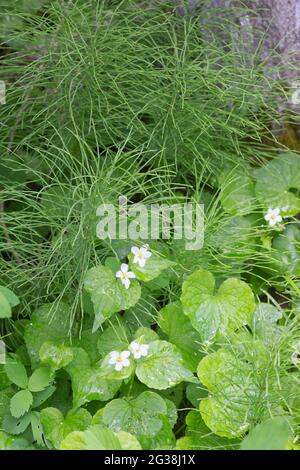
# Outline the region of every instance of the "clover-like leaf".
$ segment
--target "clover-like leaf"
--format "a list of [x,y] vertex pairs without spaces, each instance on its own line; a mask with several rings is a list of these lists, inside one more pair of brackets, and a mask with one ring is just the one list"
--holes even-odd
[[254,295],[249,286],[244,282],[236,278],[229,278],[222,283],[217,293],[215,295],[215,281],[213,275],[207,271],[200,269],[189,276],[183,283],[181,300],[184,312],[190,319],[193,326],[200,334],[203,341],[207,344],[211,343],[215,338],[218,333],[225,335],[251,322],[252,316],[255,306]]
[[4,369],[9,379],[20,388],[26,388],[28,384],[28,378],[25,366],[19,362],[18,362],[14,359],[9,359],[5,365],[4,364]]
[[51,369],[48,367],[41,367],[37,369],[36,369],[33,373],[29,379],[28,384],[28,389],[32,392],[39,392],[45,389],[50,384],[52,380],[52,376]]
[[34,393],[33,398],[33,403],[32,407],[35,408],[37,408],[47,400],[53,395],[56,389],[56,386],[52,384],[51,384],[43,390],[39,392]]
[[257,197],[266,211],[269,208],[280,208],[282,215],[290,216],[295,215],[300,211],[300,196],[293,191],[299,191],[300,183],[300,160],[298,154],[288,153],[284,153],[265,164],[264,166],[255,170],[254,175],[257,180],[255,190]]
[[16,435],[23,433],[28,427],[31,421],[31,414],[30,412],[25,414],[19,418],[15,418],[10,414],[12,413],[8,413],[4,416],[2,424],[4,431],[11,434]]
[[40,419],[40,413],[35,411],[30,412],[31,418],[31,428],[34,440],[38,445],[43,446],[44,446],[43,433],[43,428]]
[[30,391],[28,390],[22,390],[18,392],[11,398],[10,405],[10,409],[12,416],[16,418],[20,418],[22,416],[29,410],[31,406],[33,401],[33,397]]
[[170,343],[166,341],[157,340],[149,344],[148,355],[137,360],[136,371],[136,375],[141,382],[145,384],[150,388],[161,390],[172,387],[184,381],[193,382],[195,379],[192,373],[184,365],[183,359],[178,349]]

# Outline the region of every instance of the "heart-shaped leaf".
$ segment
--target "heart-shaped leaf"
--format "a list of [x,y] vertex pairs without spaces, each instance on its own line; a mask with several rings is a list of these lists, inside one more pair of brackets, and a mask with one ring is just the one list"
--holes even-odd
[[104,407],[102,419],[104,424],[114,431],[125,431],[134,435],[142,445],[144,449],[154,448],[153,443],[158,433],[163,427],[162,415],[166,416],[167,412],[167,407],[164,399],[154,392],[146,391],[141,394],[136,398],[132,400],[119,399],[113,400]]
[[141,382],[145,384],[150,388],[161,390],[172,387],[184,381],[192,382],[196,380],[191,371],[184,366],[183,359],[178,349],[170,343],[166,341],[157,340],[149,344],[148,355],[137,360],[136,375]]
[[300,198],[298,194],[295,194],[294,190],[299,191],[300,183],[300,159],[298,154],[286,153],[275,158],[267,163],[262,167],[254,171],[254,175],[257,181],[255,189],[257,197],[261,203],[265,211],[269,208],[279,208],[282,215],[290,216],[295,215],[300,211]]
[[249,286],[244,282],[236,278],[229,278],[222,283],[217,293],[215,295],[215,281],[213,275],[207,271],[200,269],[189,276],[183,283],[181,300],[184,312],[190,319],[193,326],[200,334],[203,340],[206,344],[210,344],[215,338],[218,333],[225,335],[237,329],[246,324],[250,324],[255,306],[254,296]]

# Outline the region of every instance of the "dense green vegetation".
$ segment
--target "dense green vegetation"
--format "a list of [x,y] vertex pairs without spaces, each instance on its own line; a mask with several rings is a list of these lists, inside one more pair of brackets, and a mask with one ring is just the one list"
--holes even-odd
[[[0,363],[0,449],[172,449],[193,450],[216,449],[298,449],[300,416],[299,386],[300,374],[299,280],[300,272],[300,159],[297,146],[272,135],[274,128],[297,126],[298,115],[279,113],[279,102],[289,99],[285,83],[277,78],[278,70],[267,70],[259,49],[250,52],[245,34],[237,35],[234,25],[213,15],[177,16],[172,2],[108,1],[0,0],[0,78],[6,85],[6,104],[0,104],[0,337],[6,349],[6,360]],[[118,198],[125,195],[130,203],[157,204],[204,203],[204,246],[198,250],[186,250],[184,239],[98,239],[96,207],[104,203],[118,205]]]

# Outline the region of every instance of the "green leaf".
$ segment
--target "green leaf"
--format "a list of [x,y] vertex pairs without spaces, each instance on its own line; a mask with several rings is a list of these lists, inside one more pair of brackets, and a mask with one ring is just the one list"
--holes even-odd
[[102,426],[94,425],[84,432],[75,431],[71,433],[62,441],[60,449],[63,450],[121,450],[122,448],[119,440],[115,434],[110,430]]
[[300,211],[300,200],[299,195],[294,193],[293,190],[299,191],[300,183],[300,163],[298,154],[289,153],[285,153],[270,161],[262,167],[254,171],[254,175],[257,181],[255,189],[257,197],[263,206],[265,211],[269,208],[280,208],[282,215],[290,216],[295,215]]
[[2,431],[0,431],[0,450],[26,450],[30,448],[30,446],[29,442],[25,439],[21,438],[17,438],[14,436],[9,434]]
[[207,397],[207,391],[204,386],[200,383],[189,383],[186,388],[186,396],[187,398],[192,404],[195,408],[198,408],[201,399]]
[[270,304],[262,302],[258,304],[255,310],[253,317],[252,323],[252,327],[256,334],[256,337],[260,338],[265,344],[274,344],[279,341],[281,336],[285,330],[285,327],[277,325],[277,321],[281,319],[283,315],[282,311],[274,306]]
[[[198,410],[191,410],[186,417],[186,435],[188,438],[183,438],[184,440],[177,441],[177,447],[182,450],[186,449],[203,450],[212,450],[229,449],[233,449],[237,447],[237,442],[232,439],[225,438],[212,433],[210,429],[206,426],[200,413]],[[192,447],[188,447],[189,444]]]
[[86,438],[84,432],[80,431],[75,431],[66,436],[66,438],[62,441],[61,445],[60,450],[86,450],[87,448]]
[[57,449],[59,449],[62,441],[67,437],[67,435],[74,431],[85,431],[91,423],[92,418],[89,412],[82,408],[76,410],[72,410],[68,412],[65,418],[57,408],[50,407],[42,410],[40,414],[41,423],[42,423],[45,436],[53,445]]
[[61,302],[57,308],[52,304],[45,304],[38,308],[32,315],[30,323],[27,324],[25,328],[24,338],[31,361],[34,366],[38,365],[40,360],[39,356],[39,352],[43,344],[48,341],[53,342],[64,343],[68,341],[68,338],[70,326],[70,314],[71,316],[70,308],[65,304]]
[[184,314],[180,302],[170,303],[160,311],[157,320],[158,324],[165,334],[167,334],[169,341],[177,347],[182,355],[185,365],[193,371],[195,371],[202,356],[200,349],[200,338],[198,333],[192,326],[189,319]]
[[111,399],[119,389],[121,384],[121,380],[108,380],[103,377],[103,372],[99,365],[91,365],[88,354],[82,348],[73,348],[74,359],[66,368],[66,369],[72,379],[73,401],[74,408],[79,407],[88,402],[94,400],[107,401]]
[[279,320],[281,319],[283,314],[281,310],[271,304],[267,303],[261,302],[256,307],[253,317],[253,324],[254,326],[258,323],[262,321],[271,323],[275,323]]
[[154,449],[153,443],[157,435],[164,425],[160,415],[166,416],[167,412],[167,407],[165,401],[157,394],[153,392],[147,391],[141,394],[136,398],[132,400],[119,399],[113,400],[104,407],[102,419],[104,424],[115,432],[124,431],[133,434],[141,444],[144,449]]
[[86,291],[90,293],[92,302],[94,306],[95,316],[93,331],[96,331],[106,319],[121,309],[121,291],[117,288],[116,277],[110,268],[103,266],[98,266],[90,269],[86,274],[84,278],[84,286]]
[[110,317],[115,313],[119,311],[128,309],[136,304],[140,297],[141,291],[140,285],[136,280],[132,280],[128,289],[125,288],[115,274],[110,268],[103,266],[98,266],[88,270],[84,278],[84,286],[87,292],[89,292],[94,306],[95,315],[95,319],[93,328],[93,332],[97,330],[106,319]]
[[142,448],[139,442],[136,438],[136,437],[129,433],[124,431],[120,431],[116,433],[115,433],[121,445],[122,450],[142,450]]
[[39,407],[42,404],[52,396],[56,389],[57,388],[53,385],[50,385],[43,390],[34,394],[33,399],[33,403],[32,407],[35,408]]
[[219,187],[221,188],[220,197],[222,205],[226,211],[233,215],[247,214],[252,211],[255,206],[255,201],[256,201],[253,181],[247,174],[246,172],[236,167],[235,168],[226,170],[221,173],[219,177]]
[[149,348],[147,356],[141,358],[137,361],[136,374],[139,380],[150,388],[159,389],[166,389],[174,386],[183,381],[193,382],[195,379],[191,371],[185,368],[182,357],[175,346],[168,342],[158,340],[149,344]]
[[40,419],[40,413],[36,412],[31,412],[31,427],[34,440],[38,445],[43,446],[44,446],[43,435],[43,428]]
[[255,230],[255,220],[252,215],[244,216],[240,216],[236,215],[236,216],[227,217],[225,220],[221,219],[219,226],[212,232],[210,240],[210,244],[219,250],[218,256],[223,258],[223,260],[228,262],[231,258],[234,260],[244,260],[253,255],[253,250],[256,250],[256,241],[254,236]]
[[54,370],[57,370],[67,366],[73,359],[73,352],[71,348],[62,344],[57,344],[48,341],[43,344],[39,352],[40,360],[45,363],[50,365]]
[[31,406],[33,401],[33,397],[30,391],[28,390],[22,390],[18,392],[11,398],[10,405],[10,410],[13,417],[18,418],[25,414],[29,410]]
[[242,450],[287,450],[289,441],[291,437],[291,429],[289,425],[288,420],[284,417],[274,417],[276,418],[269,419],[259,424],[253,428],[242,442],[240,448]]
[[49,385],[52,380],[52,376],[51,369],[47,367],[40,367],[34,371],[28,382],[28,389],[32,392],[39,392],[43,390]]
[[201,383],[205,385],[209,392],[209,397],[201,400],[200,405],[200,409],[202,417],[205,423],[215,434],[229,438],[240,436],[248,429],[254,417],[255,409],[255,397],[259,397],[260,391],[254,380],[253,374],[254,370],[251,363],[244,362],[227,350],[219,349],[217,352],[209,354],[200,361],[197,372]]
[[272,250],[267,255],[272,257],[272,262],[269,267],[273,268],[278,274],[283,274],[287,273],[292,274],[296,276],[300,276],[300,235],[299,228],[296,224],[292,224],[287,226],[283,234],[278,234],[273,240],[273,245]]
[[9,359],[7,363],[4,366],[5,371],[9,379],[20,388],[26,388],[28,384],[28,379],[26,370],[23,364],[17,362],[13,359]]
[[20,302],[18,297],[12,291],[6,287],[0,285],[0,293],[2,293],[9,303],[11,307],[15,307],[15,306],[19,305]]
[[164,270],[176,265],[176,263],[165,258],[163,258],[156,254],[152,253],[151,257],[147,259],[146,265],[142,268],[137,264],[133,262],[134,257],[131,252],[128,257],[129,261],[130,268],[134,273],[138,279],[144,282],[148,282],[158,277]]
[[12,387],[8,387],[0,391],[0,423],[1,423],[9,408],[10,400],[13,395],[14,395],[14,391]]
[[10,379],[8,377],[5,371],[4,364],[1,364],[0,362],[0,390],[2,390],[8,387],[12,383]]
[[249,428],[250,424],[244,416],[246,415],[246,408],[241,412],[233,407],[225,406],[224,402],[213,397],[201,400],[200,407],[200,412],[205,423],[216,435],[232,439],[244,434]]
[[111,325],[100,336],[97,344],[98,350],[102,358],[108,354],[113,350],[118,351],[128,350],[128,333],[125,327],[121,325]]
[[145,327],[141,327],[136,330],[136,331],[133,338],[134,340],[138,340],[138,342],[143,343],[143,344],[152,342],[158,339],[159,339],[159,337],[157,333],[153,330],[151,328]]
[[5,295],[1,292],[0,293],[0,318],[10,318],[12,313],[11,306]]
[[214,293],[215,283],[213,275],[207,271],[200,269],[189,276],[183,283],[181,300],[184,312],[190,319],[193,326],[200,334],[203,340],[206,344],[210,344],[215,338],[217,333],[225,335],[239,328],[244,325],[251,323],[252,316],[255,306],[255,302],[253,293],[248,285],[244,282],[235,278],[229,278],[222,283],[217,293]]
[[7,413],[4,417],[2,425],[4,430],[5,431],[11,434],[17,435],[22,433],[26,430],[30,423],[31,419],[31,413],[27,413],[23,416],[19,418],[15,418],[9,413]]

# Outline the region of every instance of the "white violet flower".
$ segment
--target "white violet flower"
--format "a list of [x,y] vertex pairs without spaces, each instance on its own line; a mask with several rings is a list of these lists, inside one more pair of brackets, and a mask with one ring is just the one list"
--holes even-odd
[[147,356],[148,352],[149,346],[148,344],[140,344],[136,342],[132,342],[129,347],[133,355],[134,359],[139,359],[143,356]]
[[116,272],[116,277],[121,279],[120,280],[127,290],[128,289],[130,285],[130,279],[135,278],[135,274],[133,273],[134,272],[128,271],[128,265],[124,263],[122,263],[119,271]]
[[134,256],[133,263],[137,263],[140,265],[138,266],[142,268],[145,266],[146,262],[146,261],[152,254],[147,248],[146,246],[139,248],[135,246],[131,248],[131,252],[132,252]]
[[124,351],[120,353],[121,352],[115,351],[110,352],[109,364],[116,366],[114,367],[116,371],[121,371],[124,367],[128,367],[130,364],[130,360],[128,359],[130,355],[130,351]]
[[269,222],[269,224],[272,228],[277,223],[282,221],[282,218],[280,214],[280,209],[278,208],[274,208],[276,209],[269,208],[267,213],[264,217],[267,222]]

